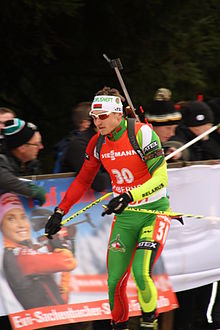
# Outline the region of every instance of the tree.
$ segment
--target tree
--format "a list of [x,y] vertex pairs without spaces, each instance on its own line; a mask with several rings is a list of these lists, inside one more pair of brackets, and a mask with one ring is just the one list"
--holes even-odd
[[1,23],[0,30],[1,50],[0,54],[1,66],[0,76],[1,82],[0,98],[1,104],[13,108],[20,117],[32,121],[38,125],[43,133],[45,148],[45,157],[50,155],[44,170],[48,173],[53,167],[51,152],[52,145],[71,129],[71,109],[77,102],[92,100],[94,93],[105,85],[122,89],[114,72],[103,58],[103,52],[111,58],[120,58],[124,67],[122,75],[134,105],[142,104],[145,110],[150,107],[155,90],[159,87],[166,87],[172,90],[174,100],[193,99],[199,93],[204,93],[206,99],[220,94],[220,83],[218,78],[220,51],[220,4],[217,0],[185,1],[140,0],[135,2],[130,0],[110,1],[90,0],[60,0],[36,1],[26,0],[8,1],[4,0],[0,2]]

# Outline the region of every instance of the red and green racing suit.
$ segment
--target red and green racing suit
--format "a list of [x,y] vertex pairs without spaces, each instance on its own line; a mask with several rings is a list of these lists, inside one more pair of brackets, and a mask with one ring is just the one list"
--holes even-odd
[[[91,184],[101,164],[101,162],[111,177],[113,195],[117,196],[129,190],[133,198],[133,202],[129,206],[154,210],[165,211],[169,209],[169,201],[166,194],[167,178],[167,167],[164,155],[152,158],[148,156],[161,148],[161,143],[158,136],[147,124],[135,123],[135,131],[137,142],[147,157],[145,162],[139,157],[131,145],[127,133],[127,121],[123,118],[121,123],[111,135],[107,136],[101,148],[99,157],[97,156],[96,148],[98,133],[91,139],[86,150],[86,158],[80,172],[68,189],[59,207],[67,213],[70,208],[83,194]],[[156,311],[157,297],[157,290],[151,277],[152,269],[164,246],[170,225],[170,218],[166,216],[125,211],[123,213],[114,217],[109,242],[107,260],[109,295],[109,301],[112,314],[112,318],[115,323],[128,321],[128,302],[126,292],[126,287],[131,268],[137,288],[140,305],[143,312],[150,313]]]

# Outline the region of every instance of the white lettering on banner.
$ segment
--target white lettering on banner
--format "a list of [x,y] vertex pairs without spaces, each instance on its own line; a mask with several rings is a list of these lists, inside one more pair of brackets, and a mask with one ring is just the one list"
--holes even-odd
[[117,183],[118,184],[123,184],[124,182],[127,183],[132,183],[134,181],[134,177],[132,173],[129,169],[125,168],[122,168],[121,171],[117,169],[112,169],[111,171],[114,176],[115,176]]
[[129,311],[135,311],[140,310],[140,306],[138,300],[136,299],[131,299],[129,303]]
[[[91,317],[93,318],[97,316],[99,317],[103,315],[109,316],[111,314],[110,307],[108,302],[104,302],[100,304],[100,306],[95,307],[81,306],[83,308],[73,309],[69,306],[66,310],[60,311],[53,309],[47,312],[45,312],[38,310],[33,311],[32,315],[27,313],[22,317],[18,315],[16,316],[12,316],[13,324],[15,329],[22,329],[28,326],[28,329],[34,329],[40,327],[36,324],[41,324],[46,325],[48,322],[48,326],[52,322],[57,322],[65,320],[69,322],[69,323],[74,322],[76,323],[79,319]],[[137,298],[132,298],[134,299],[129,299],[129,312],[136,312],[140,310],[139,302],[138,302]]]
[[15,328],[20,329],[18,328],[23,328],[23,327],[32,325],[33,324],[33,320],[30,314],[26,314],[26,316],[25,317],[15,316],[13,318],[13,323],[14,321]]
[[103,303],[102,306],[102,310],[104,314],[109,315],[111,314],[111,312],[110,308],[109,303]]
[[160,296],[158,300],[157,301],[157,308],[161,308],[164,307],[169,306],[170,302],[169,299],[163,296]]
[[128,150],[124,151],[116,152],[113,150],[112,149],[109,153],[105,153],[101,154],[101,158],[104,159],[109,159],[114,160],[119,157],[124,157],[136,155],[136,154],[135,150]]
[[164,276],[162,277],[156,277],[154,280],[155,286],[156,284],[157,289],[163,292],[166,292],[170,290],[171,286],[171,284],[168,277]]
[[94,308],[86,306],[83,306],[82,309],[78,309],[74,310],[73,309],[69,307],[66,311],[57,311],[53,309],[49,312],[48,313],[44,313],[41,311],[36,311],[33,313],[34,317],[31,317],[30,314],[24,317],[16,316],[12,317],[14,325],[16,329],[22,328],[26,326],[30,326],[34,324],[35,323],[42,323],[54,321],[65,320],[70,320],[70,318],[73,322],[75,318],[87,317],[92,316],[92,317],[97,316],[101,316],[102,312],[106,312],[106,314],[109,314],[107,307],[103,308],[103,310],[99,307]]
[[55,310],[53,310],[49,313],[42,313],[41,311],[33,313],[36,317],[36,321],[39,323],[51,321],[56,320],[69,319],[73,319],[86,316],[90,316],[99,315],[101,314],[101,310],[100,307],[96,308],[89,308],[86,304],[82,309],[78,309],[74,310],[71,308],[69,308],[65,311],[58,312]]

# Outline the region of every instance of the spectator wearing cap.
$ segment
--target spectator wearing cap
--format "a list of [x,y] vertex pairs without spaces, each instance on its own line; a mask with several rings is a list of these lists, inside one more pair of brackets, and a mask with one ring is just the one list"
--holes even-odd
[[[174,329],[215,329],[220,327],[220,301],[219,282],[215,282],[204,286],[188,290],[181,291],[176,293],[179,302],[180,308],[175,311],[175,320]],[[180,143],[182,146],[212,127],[214,122],[214,117],[211,107],[205,102],[199,101],[182,102],[181,109],[183,116],[183,124],[177,127],[175,136],[170,139],[165,145],[165,147],[176,147],[176,142]],[[202,139],[193,144],[183,153],[179,155],[178,159],[188,161],[197,161],[213,159],[220,159],[220,149],[218,144],[211,136],[207,135]],[[208,317],[212,316],[212,324],[208,322]]]
[[[146,117],[148,122],[152,125],[153,129],[158,135],[163,146],[171,137],[175,135],[176,127],[181,123],[182,117],[181,113],[172,100],[172,93],[169,89],[165,88],[160,88],[156,90],[153,101],[151,107],[147,113],[146,111]],[[173,323],[174,314],[172,310],[168,312],[163,313],[159,316],[160,320],[161,328],[168,330],[172,329]]]
[[[213,126],[214,118],[213,112],[209,105],[202,101],[189,101],[181,104],[181,111],[183,115],[183,123],[176,130],[176,134],[165,144],[165,148],[171,146],[172,150],[177,149],[177,142],[182,146],[195,138],[205,132]],[[211,136],[207,135],[205,137],[193,144],[184,152],[177,154],[175,160],[195,161],[215,159],[220,159],[220,150],[219,146],[215,140]]]
[[174,135],[175,135],[175,131],[177,127],[181,122],[182,116],[181,112],[175,107],[174,103],[171,99],[171,95],[172,95],[170,90],[165,88],[159,88],[156,92],[152,104],[151,109],[146,113],[146,117],[148,121],[153,127],[154,130],[158,135],[163,145],[167,141]]
[[[214,98],[210,100],[206,103],[209,105],[213,112],[214,116],[214,125],[218,125],[220,122],[220,98]],[[220,147],[220,126],[218,129],[211,134],[211,136],[218,144]]]
[[5,122],[5,126],[2,130],[4,136],[6,149],[5,152],[0,154],[0,185],[1,193],[6,192],[13,192],[20,195],[38,200],[39,204],[42,205],[45,201],[45,192],[43,188],[34,184],[28,184],[20,180],[18,177],[38,174],[38,166],[36,166],[37,157],[39,152],[43,147],[40,133],[38,129],[34,124],[26,122],[18,118],[14,118]]

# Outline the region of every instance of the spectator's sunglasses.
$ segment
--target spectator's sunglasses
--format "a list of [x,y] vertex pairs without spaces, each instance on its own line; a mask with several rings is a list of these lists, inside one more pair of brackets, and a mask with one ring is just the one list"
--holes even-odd
[[111,113],[112,112],[108,112],[100,114],[95,114],[90,111],[89,115],[93,118],[93,120],[97,119],[104,120],[108,118]]

